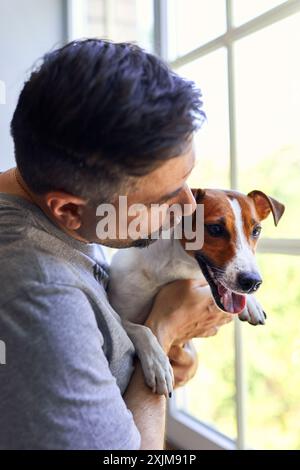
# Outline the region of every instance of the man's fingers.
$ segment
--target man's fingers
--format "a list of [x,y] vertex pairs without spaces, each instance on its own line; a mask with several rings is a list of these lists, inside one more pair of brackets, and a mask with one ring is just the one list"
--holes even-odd
[[173,346],[172,346],[170,350],[168,355],[170,360],[174,362],[174,363],[178,363],[183,366],[187,366],[191,365],[194,361],[194,359],[191,355],[191,354],[181,347],[177,345]]
[[202,336],[204,337],[208,337],[215,336],[218,332],[219,327],[217,326],[213,326],[213,327],[207,330]]
[[204,279],[206,278],[204,278],[200,279],[192,280],[192,286],[195,287],[203,287],[208,286],[208,284],[206,280]]
[[221,326],[228,323],[232,322],[234,317],[233,315],[229,316],[226,316],[220,319],[220,321],[218,323],[219,326]]
[[198,361],[196,349],[194,347],[191,343],[187,343],[184,347],[181,345],[176,345],[171,347],[169,354],[169,358],[171,362],[173,368],[175,380],[175,389],[178,387],[183,385],[191,379],[195,375],[198,365]]

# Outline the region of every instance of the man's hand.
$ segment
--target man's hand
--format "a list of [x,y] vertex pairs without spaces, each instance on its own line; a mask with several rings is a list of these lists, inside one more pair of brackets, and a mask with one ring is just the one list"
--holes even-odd
[[[202,281],[188,280],[179,280],[168,284],[161,289],[157,295],[151,312],[144,325],[149,327],[157,337],[165,352],[169,355],[172,346],[182,346],[189,340],[196,337],[206,337],[215,335],[219,327],[229,322],[233,319],[233,314],[229,314],[224,312],[217,307],[213,299],[209,286]],[[185,356],[185,361],[188,361],[188,357],[181,351],[181,357]],[[173,350],[173,354],[179,354],[179,350]]]
[[178,345],[172,346],[169,352],[169,357],[173,370],[175,383],[174,384],[174,389],[183,385],[193,378],[197,370],[198,364],[197,352],[191,341],[182,347]]

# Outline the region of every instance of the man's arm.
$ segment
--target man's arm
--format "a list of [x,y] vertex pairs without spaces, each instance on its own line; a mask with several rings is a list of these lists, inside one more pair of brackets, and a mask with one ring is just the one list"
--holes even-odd
[[154,394],[150,388],[146,385],[140,363],[137,361],[137,366],[125,393],[123,397],[127,406],[132,413],[136,425],[141,435],[141,449],[146,450],[162,450],[164,443],[165,426],[166,400],[165,396]]
[[[166,354],[170,354],[177,362],[174,368],[175,384],[184,383],[195,374],[195,362],[190,354],[190,361],[188,357],[188,353],[184,354],[181,350],[184,343],[194,337],[201,336],[210,336],[216,334],[218,327],[232,320],[232,315],[225,314],[216,307],[212,299],[209,288],[194,281],[180,280],[171,283],[161,289],[155,301],[152,309],[145,323],[157,337]],[[137,362],[137,366],[126,391],[123,397],[128,407],[133,414],[135,422],[141,434],[141,449],[151,449],[162,450],[164,443],[166,402],[165,396],[159,396],[153,393],[145,384],[141,366]]]

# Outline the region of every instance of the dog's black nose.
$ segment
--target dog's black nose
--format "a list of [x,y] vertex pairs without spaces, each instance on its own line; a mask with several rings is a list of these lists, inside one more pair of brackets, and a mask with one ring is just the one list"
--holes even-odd
[[248,272],[240,272],[238,276],[238,283],[241,288],[244,292],[251,293],[257,290],[262,283],[262,279],[258,273]]

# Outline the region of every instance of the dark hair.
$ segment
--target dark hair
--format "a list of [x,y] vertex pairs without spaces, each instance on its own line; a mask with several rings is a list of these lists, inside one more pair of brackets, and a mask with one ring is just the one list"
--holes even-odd
[[61,48],[46,54],[40,66],[32,72],[21,93],[11,124],[11,132],[14,140],[16,161],[22,176],[30,189],[38,194],[53,190],[63,190],[72,194],[85,197],[106,197],[127,177],[146,174],[160,164],[162,160],[174,157],[181,153],[189,137],[203,122],[205,115],[202,110],[201,93],[192,82],[182,78],[168,68],[162,60],[131,43],[118,43],[97,39],[87,39],[72,42]]

